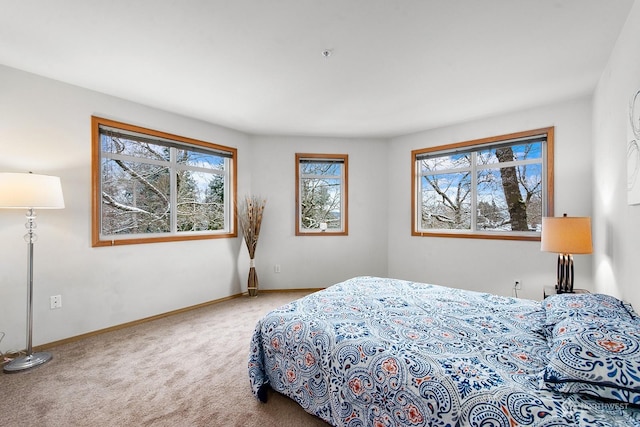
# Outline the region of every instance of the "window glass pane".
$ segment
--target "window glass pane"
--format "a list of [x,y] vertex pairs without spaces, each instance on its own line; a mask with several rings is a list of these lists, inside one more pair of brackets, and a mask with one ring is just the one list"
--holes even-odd
[[533,143],[529,143],[503,147],[496,147],[478,151],[477,162],[476,164],[481,165],[495,164],[501,162],[537,159],[542,159],[542,142],[535,142]]
[[169,161],[169,148],[164,146],[150,143],[126,139],[122,137],[113,137],[106,134],[101,134],[101,143],[102,151],[106,153],[111,153],[129,156],[133,157],[146,158],[157,160]]
[[337,176],[341,176],[341,170],[344,163],[338,162],[328,162],[306,161],[302,161],[300,164],[300,171],[302,175],[318,175]]
[[471,153],[462,153],[460,154],[455,154],[445,155],[424,159],[420,161],[422,173],[434,172],[462,168],[469,168],[471,165]]
[[511,231],[509,210],[508,209],[502,186],[501,179],[500,169],[486,169],[478,172],[477,207],[477,216],[476,221],[479,230],[488,231]]
[[224,228],[224,176],[204,172],[180,171],[178,175],[177,192],[177,232],[220,230]]
[[469,173],[455,173],[423,176],[421,180],[422,191],[421,198],[421,216],[420,221],[422,229],[454,229],[469,230],[471,226],[471,178]]
[[109,159],[102,159],[102,233],[110,235],[150,233],[164,233],[170,231],[169,193],[170,189],[170,173],[168,168],[142,163],[118,161]]
[[224,165],[225,161],[224,157],[209,153],[200,152],[195,150],[177,149],[177,163],[181,165],[191,166],[209,169],[224,170]]
[[527,201],[527,222],[530,231],[541,232],[542,217],[547,216],[544,211],[544,199],[545,195],[543,189],[544,185],[543,166],[540,162],[532,165],[526,165],[519,167],[520,175],[523,179],[521,184]]
[[[301,188],[301,218],[302,228],[309,229],[320,229],[320,223],[326,223],[329,230],[339,230],[342,228],[341,219],[341,180],[330,178],[323,179],[309,178],[303,178],[300,180]],[[336,165],[339,169],[340,164],[323,164],[324,170],[335,170]]]
[[478,171],[477,206],[477,216],[476,221],[479,230],[488,231],[540,231],[543,204],[542,195],[542,164],[531,164],[511,167],[485,169]]

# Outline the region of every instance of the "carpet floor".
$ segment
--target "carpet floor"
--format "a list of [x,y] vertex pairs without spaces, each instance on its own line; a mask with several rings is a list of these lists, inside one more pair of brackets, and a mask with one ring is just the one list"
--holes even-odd
[[256,298],[242,297],[115,331],[104,333],[49,349],[54,359],[42,366],[18,373],[0,374],[0,425],[13,426],[239,426],[247,427],[290,426],[329,426],[325,422],[307,413],[293,401],[270,390],[269,403],[263,404],[256,400],[251,392],[247,372],[247,362],[251,335],[257,321],[267,312],[306,294],[297,292],[262,293]]

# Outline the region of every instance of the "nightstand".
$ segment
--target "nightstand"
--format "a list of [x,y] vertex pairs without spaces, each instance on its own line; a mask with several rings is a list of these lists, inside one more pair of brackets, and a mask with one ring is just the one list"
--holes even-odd
[[[545,285],[543,293],[544,291],[543,297],[546,298],[551,295],[556,295],[557,293],[555,286],[546,286]],[[572,292],[567,294],[586,294],[590,293],[588,290],[584,289],[578,289],[574,288]]]

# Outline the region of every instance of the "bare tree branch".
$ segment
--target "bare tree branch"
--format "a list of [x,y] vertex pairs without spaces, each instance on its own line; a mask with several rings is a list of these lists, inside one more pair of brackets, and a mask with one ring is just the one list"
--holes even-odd
[[140,213],[152,217],[156,219],[161,219],[165,216],[167,212],[163,213],[163,215],[157,215],[150,212],[146,210],[134,207],[117,202],[113,197],[105,192],[102,192],[102,197],[106,204],[115,208],[122,211]]
[[136,171],[126,165],[123,161],[114,159],[114,162],[133,177],[137,179],[154,193],[160,197],[168,206],[169,202],[165,194],[140,174]]

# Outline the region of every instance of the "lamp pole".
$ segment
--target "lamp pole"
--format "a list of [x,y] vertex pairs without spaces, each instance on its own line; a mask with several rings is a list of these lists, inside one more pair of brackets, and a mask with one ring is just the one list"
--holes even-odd
[[15,358],[11,362],[4,366],[3,370],[8,373],[16,372],[31,368],[45,363],[52,359],[51,353],[43,352],[33,353],[32,343],[33,319],[33,265],[34,243],[37,239],[37,235],[33,232],[36,227],[35,221],[36,217],[34,208],[29,208],[26,215],[27,221],[26,226],[29,232],[24,236],[27,243],[28,250],[27,257],[27,342],[26,355]]

